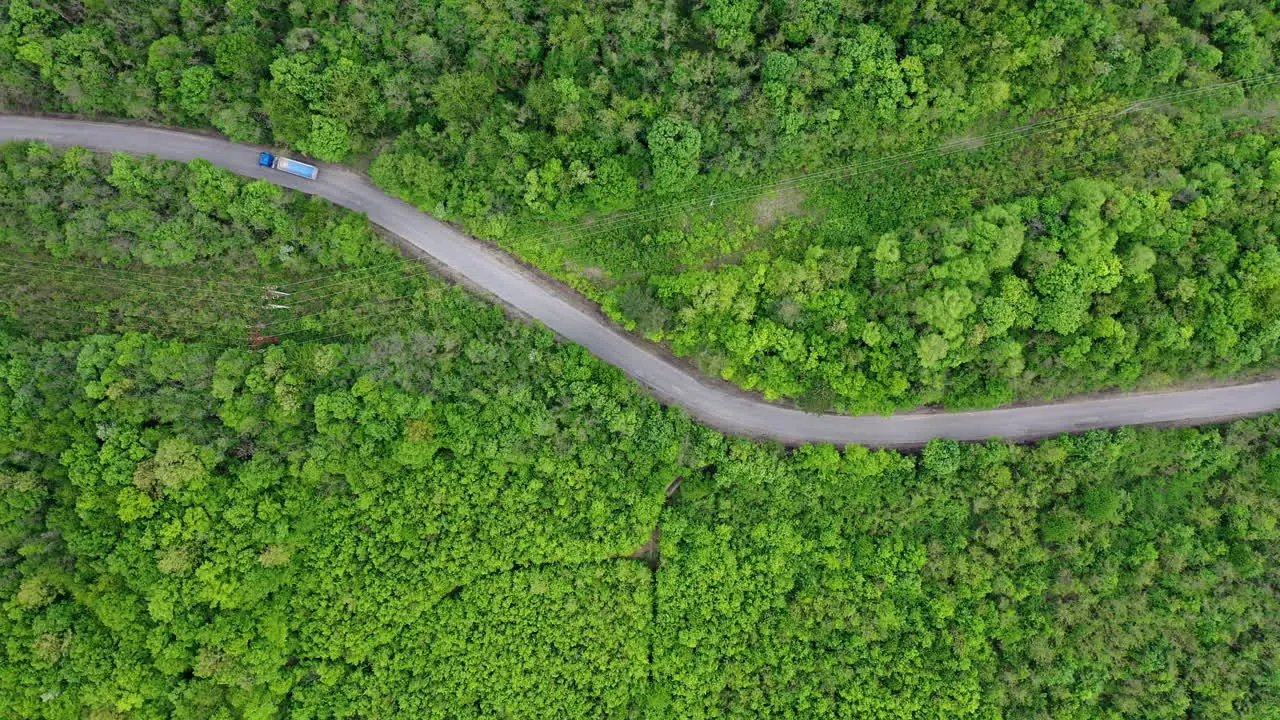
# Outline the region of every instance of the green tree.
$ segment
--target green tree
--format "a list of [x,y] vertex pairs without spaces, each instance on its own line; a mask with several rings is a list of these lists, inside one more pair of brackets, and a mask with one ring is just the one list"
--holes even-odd
[[338,120],[321,116],[315,115],[311,118],[312,128],[306,139],[299,144],[305,151],[320,159],[333,162],[341,161],[349,154],[351,147],[349,132],[345,124]]
[[684,192],[698,172],[701,147],[701,134],[689,121],[668,117],[659,120],[651,126],[647,138],[653,172],[653,188],[660,194],[669,195]]

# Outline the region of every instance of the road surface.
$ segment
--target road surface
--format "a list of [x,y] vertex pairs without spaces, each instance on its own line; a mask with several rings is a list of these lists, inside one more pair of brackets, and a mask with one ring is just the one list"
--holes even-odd
[[321,165],[319,180],[309,181],[256,165],[260,149],[200,134],[133,125],[0,115],[0,140],[39,139],[58,146],[78,145],[102,151],[118,151],[182,161],[202,158],[238,174],[258,178],[318,196],[355,211],[433,257],[452,272],[625,372],[663,401],[683,408],[698,420],[727,433],[778,440],[790,445],[815,442],[901,448],[919,447],[933,437],[972,441],[997,437],[1025,441],[1066,432],[1140,424],[1191,424],[1249,416],[1280,409],[1280,381],[1142,394],[1126,394],[1041,405],[968,412],[915,412],[885,416],[853,416],[807,413],[773,404],[702,376],[668,357],[665,351],[612,325],[590,310],[571,291],[511,262],[490,246],[464,234],[374,187],[363,175],[339,166]]

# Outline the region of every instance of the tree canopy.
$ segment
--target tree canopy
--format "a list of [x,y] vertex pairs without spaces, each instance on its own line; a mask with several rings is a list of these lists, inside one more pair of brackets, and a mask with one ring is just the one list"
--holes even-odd
[[[11,0],[0,5],[0,107],[122,117],[216,129],[238,140],[273,143],[366,169],[382,187],[507,249],[585,292],[615,318],[736,384],[813,408],[875,412],[932,403],[966,407],[1274,366],[1274,335],[1259,318],[1273,300],[1264,285],[1233,280],[1265,264],[1274,235],[1273,129],[1275,8],[1239,0],[1200,2],[915,3],[749,2],[738,0],[537,3],[393,2],[162,0],[145,4]],[[186,225],[165,223],[147,244],[152,261],[200,253],[206,245]],[[1107,124],[1077,123],[1074,118],[1157,97]],[[1015,143],[1008,129],[1030,121],[1055,128]],[[941,158],[924,151],[958,144],[975,152]],[[1203,278],[1182,277],[1205,258],[1210,272]],[[155,225],[140,214],[128,218],[137,228]],[[268,218],[247,219],[260,236]],[[1053,222],[1068,203],[1079,210]]]
[[[1269,718],[1280,712],[1275,638],[1280,614],[1280,414],[1205,429],[1125,430],[1052,438],[1036,445],[932,443],[917,455],[824,445],[792,449],[724,437],[655,402],[611,367],[415,268],[395,261],[363,220],[296,195],[208,170],[22,144],[4,149],[5,199],[29,198],[27,213],[2,216],[7,262],[64,282],[60,305],[34,313],[8,281],[0,340],[0,704],[12,718],[241,718],[504,717]],[[319,312],[276,329],[278,342],[255,346],[231,327],[206,328],[197,303],[175,303],[162,326],[127,311],[131,301],[182,272],[208,288],[284,279]],[[1140,197],[1074,184],[1043,230],[1060,239],[1058,263],[1076,263],[1096,284],[1114,281],[1093,254],[1119,253],[1121,268],[1159,274],[1159,242],[1111,246]],[[985,311],[982,276],[962,261],[970,253],[1007,272],[1028,240],[1008,207],[938,231],[963,249],[940,266],[957,283],[916,307],[948,351],[953,324]],[[200,226],[219,243],[176,253],[154,238],[158,216]],[[1040,316],[1016,306],[1040,287],[1014,279],[990,283],[1015,307],[992,316],[1033,326]],[[912,261],[911,237],[889,237],[868,253],[886,271]],[[861,331],[873,345],[893,331],[887,323]],[[400,299],[388,315],[359,306]],[[100,206],[107,219],[91,222],[84,208]]]

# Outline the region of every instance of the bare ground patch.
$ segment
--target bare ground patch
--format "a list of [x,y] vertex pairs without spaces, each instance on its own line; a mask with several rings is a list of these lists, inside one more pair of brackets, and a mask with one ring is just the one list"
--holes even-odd
[[762,197],[754,204],[752,213],[754,223],[760,227],[767,228],[774,226],[783,216],[793,216],[801,214],[801,206],[806,198],[805,194],[797,187],[783,187]]
[[579,272],[583,277],[596,283],[606,282],[611,280],[611,276],[608,271],[601,267],[596,265],[589,265],[580,268]]
[[621,557],[627,559],[641,560],[652,570],[656,570],[661,563],[659,551],[660,533],[660,527],[655,527],[652,531],[649,540],[632,553]]
[[[657,570],[661,563],[660,550],[660,542],[661,530],[660,526],[655,526],[651,532],[649,540],[630,554],[623,556],[614,556],[614,559],[634,559],[643,561],[652,570]],[[664,505],[669,508],[674,502],[675,496],[684,480],[684,476],[678,476],[671,481],[666,488]]]
[[968,133],[947,138],[940,143],[938,149],[969,150],[975,150],[980,149],[985,146],[985,138],[970,131]]
[[1275,118],[1280,115],[1280,101],[1272,100],[1260,106],[1252,105],[1246,101],[1224,112],[1225,116],[1231,118],[1246,117],[1263,120]]
[[617,280],[604,268],[597,265],[583,265],[566,258],[563,262],[565,270],[572,275],[575,275],[587,281],[597,288],[607,290],[617,285]]

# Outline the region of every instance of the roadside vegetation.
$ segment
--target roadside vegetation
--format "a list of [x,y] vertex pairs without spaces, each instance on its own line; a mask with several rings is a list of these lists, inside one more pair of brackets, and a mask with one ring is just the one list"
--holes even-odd
[[[5,322],[24,332],[45,336],[108,329],[223,342],[244,348],[253,334],[303,342],[388,326],[419,329],[435,307],[456,292],[429,278],[424,264],[406,260],[360,216],[263,181],[249,181],[199,160],[187,165],[72,149],[60,151],[39,143],[11,143],[0,148],[0,236],[8,251],[0,260],[0,306],[9,314]],[[501,312],[491,308],[484,315],[500,318]]]
[[[1190,376],[1226,377],[1278,364],[1280,347],[1280,149],[1271,118],[1227,117],[1217,110],[1144,117],[1120,127],[1068,137],[1051,149],[1023,145],[938,161],[918,171],[892,173],[884,182],[820,190],[774,226],[708,219],[657,234],[658,258],[632,258],[655,268],[641,280],[616,285],[604,293],[605,307],[651,336],[668,340],[677,354],[695,357],[705,369],[772,398],[795,398],[805,408],[880,412],[932,403],[963,409],[1111,387],[1160,386]],[[1094,169],[1082,173],[1071,156],[1086,155]],[[889,200],[875,195],[890,183],[899,184]]]
[[[1187,377],[1226,376],[1275,365],[1273,256],[1275,252],[1274,9],[1258,3],[1009,3],[975,9],[971,3],[755,3],[738,0],[544,3],[216,1],[89,3],[11,0],[0,9],[0,105],[214,128],[238,140],[283,144],[315,157],[365,166],[380,185],[573,283],[621,322],[743,387],[814,408],[877,412],[932,403],[969,408],[1108,387],[1156,386]],[[1037,122],[1050,131],[993,143],[989,134]],[[1130,100],[1164,98],[1117,117]],[[920,152],[941,146],[966,151],[956,154]]]
[[[12,718],[708,717],[1068,718],[1271,717],[1280,711],[1275,637],[1280,631],[1280,414],[1202,429],[1101,431],[1029,445],[932,443],[919,456],[816,445],[795,450],[723,437],[654,402],[613,368],[431,277],[395,263],[386,282],[358,269],[396,260],[363,219],[298,195],[226,176],[198,162],[187,167],[19,144],[3,149],[6,203],[22,197],[25,211],[0,215],[7,262],[61,269],[59,290],[34,311],[7,279],[0,352],[0,704]],[[167,324],[128,315],[157,273],[211,289],[244,282],[251,311],[267,313],[258,286],[286,278],[296,292],[356,277],[369,295],[341,296],[304,331],[255,348],[241,316],[205,330],[211,311],[179,292],[167,302]],[[216,242],[176,251],[156,223],[127,220],[136,216],[190,224]],[[360,303],[404,297],[396,312],[370,317]],[[215,208],[199,204],[204,185],[223,193]],[[106,272],[125,290],[100,287]]]

